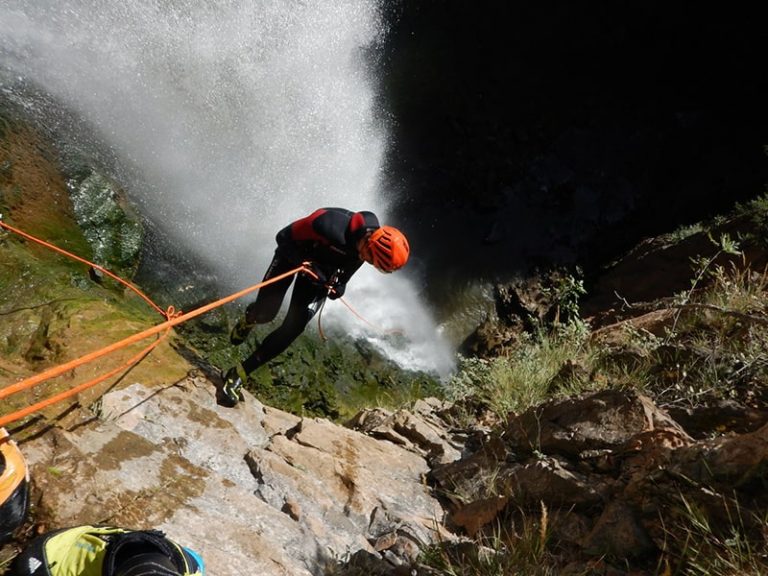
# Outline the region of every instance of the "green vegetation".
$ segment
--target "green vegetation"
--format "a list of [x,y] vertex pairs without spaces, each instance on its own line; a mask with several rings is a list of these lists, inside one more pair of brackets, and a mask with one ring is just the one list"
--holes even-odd
[[763,247],[768,247],[768,190],[758,197],[746,203],[738,203],[735,208],[736,217],[747,219],[752,224],[752,228],[744,232],[742,240]]
[[446,385],[446,395],[452,400],[471,399],[471,403],[478,403],[487,407],[501,420],[509,413],[519,413],[552,397],[565,396],[599,388],[601,384],[588,377],[594,366],[596,353],[588,340],[589,326],[580,316],[579,301],[586,293],[580,270],[576,269],[576,275],[565,273],[555,275],[552,286],[543,287],[543,292],[551,299],[555,312],[553,320],[531,319],[533,325],[531,333],[523,333],[518,343],[503,355],[490,359],[460,357],[458,370]]
[[[739,406],[765,411],[768,399],[768,270],[749,267],[742,247],[726,233],[704,228],[699,231],[709,236],[713,252],[692,258],[690,288],[668,299],[656,302],[642,311],[648,322],[635,324],[630,320],[614,327],[609,339],[572,317],[571,323],[544,327],[502,356],[488,360],[463,359],[447,390],[452,398],[481,404],[504,423],[509,413],[519,413],[548,399],[609,387],[637,388],[651,397],[656,404],[671,411],[716,406],[723,401],[737,401]],[[596,558],[574,574],[597,574],[613,568],[640,574],[695,576],[755,575],[768,573],[768,542],[765,538],[765,512],[748,512],[750,505],[734,496],[725,503],[730,514],[725,520],[679,496],[672,497],[660,520],[665,529],[666,545],[660,558],[640,560]],[[546,575],[562,573],[565,544],[554,529],[562,517],[549,515],[544,507],[538,516],[525,510],[505,514],[466,543],[437,545],[424,552],[418,574],[481,575],[485,574]],[[451,499],[467,502],[491,496],[499,490],[490,482],[477,481],[471,494],[450,494]],[[768,201],[763,197],[751,205],[750,217],[762,226],[768,212]],[[729,434],[728,423],[719,423],[708,434]],[[751,233],[738,236],[745,245],[756,246],[753,228]]]
[[438,570],[440,575],[453,576],[493,576],[506,575],[555,576],[561,573],[551,550],[550,518],[547,508],[542,504],[538,514],[521,514],[518,525],[498,526],[489,534],[480,536],[474,546],[468,543],[450,544],[438,544],[427,549],[424,553],[422,559],[427,566]]
[[[355,342],[342,333],[330,333],[327,340],[322,340],[312,324],[281,356],[252,373],[245,387],[264,403],[298,415],[325,417],[339,421],[346,420],[363,408],[374,406],[398,408],[413,400],[427,396],[440,396],[443,390],[436,376],[424,373],[403,370],[363,342]],[[199,322],[191,322],[178,329],[199,360],[220,371],[244,359],[273,328],[273,324],[257,327],[244,344],[236,348],[228,342],[228,317],[225,311]]]
[[741,508],[737,502],[726,508],[728,512],[728,521],[720,525],[703,510],[682,497],[678,516],[671,519],[672,524],[667,528],[667,555],[663,560],[663,574],[673,574],[670,566],[682,567],[679,573],[689,576],[731,576],[736,574],[746,576],[763,576],[768,568],[763,531],[768,519]]
[[578,364],[585,361],[589,366],[594,362],[593,354],[581,328],[542,334],[537,337],[524,337],[522,342],[505,356],[488,360],[475,358],[461,358],[458,372],[451,378],[447,387],[450,400],[470,398],[486,406],[501,419],[511,412],[519,413],[555,395],[568,395],[594,388],[594,383],[583,377],[582,373],[587,369]]

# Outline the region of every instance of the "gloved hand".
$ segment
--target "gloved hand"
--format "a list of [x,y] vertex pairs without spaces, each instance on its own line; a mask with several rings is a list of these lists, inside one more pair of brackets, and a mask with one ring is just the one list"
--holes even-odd
[[329,290],[328,297],[331,300],[335,300],[343,296],[345,291],[346,285],[337,281],[331,282],[328,286]]

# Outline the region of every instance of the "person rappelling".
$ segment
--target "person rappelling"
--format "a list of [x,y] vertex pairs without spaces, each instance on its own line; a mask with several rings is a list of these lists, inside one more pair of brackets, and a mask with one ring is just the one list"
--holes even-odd
[[[403,267],[408,261],[410,250],[408,241],[402,231],[390,226],[381,226],[376,215],[368,211],[355,212],[340,208],[321,208],[281,229],[276,236],[277,248],[263,280],[267,281],[303,264],[310,266],[312,273],[297,274],[287,313],[281,325],[265,337],[260,346],[241,363],[230,368],[223,376],[222,403],[231,407],[243,400],[242,388],[249,374],[284,351],[303,331],[327,298],[334,300],[344,295],[347,283],[365,261],[383,273],[390,273]],[[271,322],[276,316],[294,276],[290,276],[260,288],[256,300],[247,306],[244,314],[231,331],[230,340],[233,345],[242,344],[255,325]]]

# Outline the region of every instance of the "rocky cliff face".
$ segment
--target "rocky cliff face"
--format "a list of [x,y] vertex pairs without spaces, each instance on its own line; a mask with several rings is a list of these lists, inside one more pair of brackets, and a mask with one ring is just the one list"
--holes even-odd
[[[444,510],[424,481],[429,469],[426,454],[416,443],[384,441],[321,419],[303,419],[265,406],[248,394],[246,402],[231,410],[216,405],[214,384],[194,372],[182,379],[156,388],[130,378],[122,388],[104,394],[93,411],[78,410],[20,444],[30,466],[35,496],[33,515],[39,529],[98,522],[131,527],[154,527],[201,553],[211,574],[237,574],[250,573],[282,575],[320,574],[359,550],[389,558],[395,564],[412,562],[422,548],[448,534],[442,527]],[[421,417],[412,417],[441,444],[448,446],[445,432],[425,423]]]
[[[564,378],[588,380],[597,391],[547,401],[525,411],[487,419],[477,406],[448,405],[436,399],[421,400],[399,411],[364,410],[345,425],[275,410],[249,394],[235,410],[216,404],[216,383],[180,353],[182,341],[176,336],[118,377],[8,426],[30,465],[33,509],[14,541],[0,549],[0,568],[35,533],[74,524],[106,522],[133,528],[158,528],[201,553],[211,574],[435,574],[421,561],[423,552],[439,546],[449,557],[502,554],[476,547],[467,540],[507,527],[510,547],[520,544],[522,528],[534,518],[543,534],[557,538],[561,573],[583,573],[589,568],[619,575],[616,566],[632,565],[636,573],[651,573],[661,558],[673,556],[667,511],[679,522],[681,499],[724,524],[733,510],[744,505],[759,513],[744,517],[742,528],[750,536],[761,533],[760,515],[768,508],[762,489],[768,427],[765,361],[760,352],[752,359],[722,348],[707,351],[700,343],[657,339],[676,316],[671,295],[690,280],[669,270],[689,269],[689,257],[718,251],[701,231],[672,246],[660,241],[645,243],[594,285],[589,315],[599,323],[591,339],[609,362],[631,365],[651,355],[715,367],[730,396],[723,399],[716,390],[696,390],[698,406],[684,406],[670,395],[684,377],[658,365],[644,394],[638,382],[607,381],[602,370],[587,372],[575,362],[562,365]],[[0,236],[0,347],[0,388],[143,329],[157,321],[135,298],[9,234]],[[8,220],[87,253],[89,245],[75,224],[53,150],[25,128],[5,126],[0,151],[0,204]],[[743,276],[757,287],[744,313],[710,303],[708,312],[735,322],[717,326],[719,342],[742,339],[764,351],[765,274]],[[561,317],[560,310],[530,286],[498,286],[499,310],[523,325]],[[36,387],[2,400],[3,415],[107,369],[106,361],[93,366],[74,369],[44,388]],[[765,251],[756,244],[734,264],[765,266]],[[634,332],[657,338],[651,348],[629,347],[625,334]],[[744,227],[730,219],[719,229],[733,234]]]
[[[436,401],[419,402],[409,411],[366,410],[345,427],[320,419],[305,419],[264,406],[249,394],[235,410],[216,405],[214,385],[193,369],[184,379],[152,387],[130,377],[88,409],[71,409],[54,421],[40,421],[16,430],[33,479],[33,523],[25,528],[34,531],[84,523],[107,523],[136,528],[157,528],[201,553],[211,574],[317,575],[335,573],[358,574],[361,565],[377,574],[433,573],[419,562],[421,553],[433,546],[453,547],[495,525],[522,522],[517,513],[533,509],[547,515],[547,531],[559,541],[571,570],[596,557],[623,558],[636,565],[650,564],[669,544],[668,513],[681,496],[713,517],[728,518],[729,510],[747,503],[752,510],[765,510],[766,503],[760,489],[768,426],[765,415],[726,437],[708,439],[717,423],[699,441],[643,394],[609,390],[537,406],[499,427],[456,430],[446,406]],[[756,516],[748,515],[744,529],[760,531]]]

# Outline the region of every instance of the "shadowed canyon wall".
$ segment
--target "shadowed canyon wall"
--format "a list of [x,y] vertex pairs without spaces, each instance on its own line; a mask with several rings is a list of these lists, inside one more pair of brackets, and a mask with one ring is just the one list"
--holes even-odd
[[708,8],[692,3],[604,3],[587,5],[564,2],[490,4],[448,1],[419,3],[390,2],[387,13],[392,24],[380,66],[383,89],[394,123],[394,145],[388,159],[390,185],[398,191],[397,213],[416,246],[426,247],[423,272],[429,294],[436,300],[475,278],[501,279],[530,268],[579,260],[585,268],[595,267],[622,253],[638,239],[712,216],[762,192],[767,178],[764,145],[766,68],[757,57],[763,50],[758,17],[742,11]]

